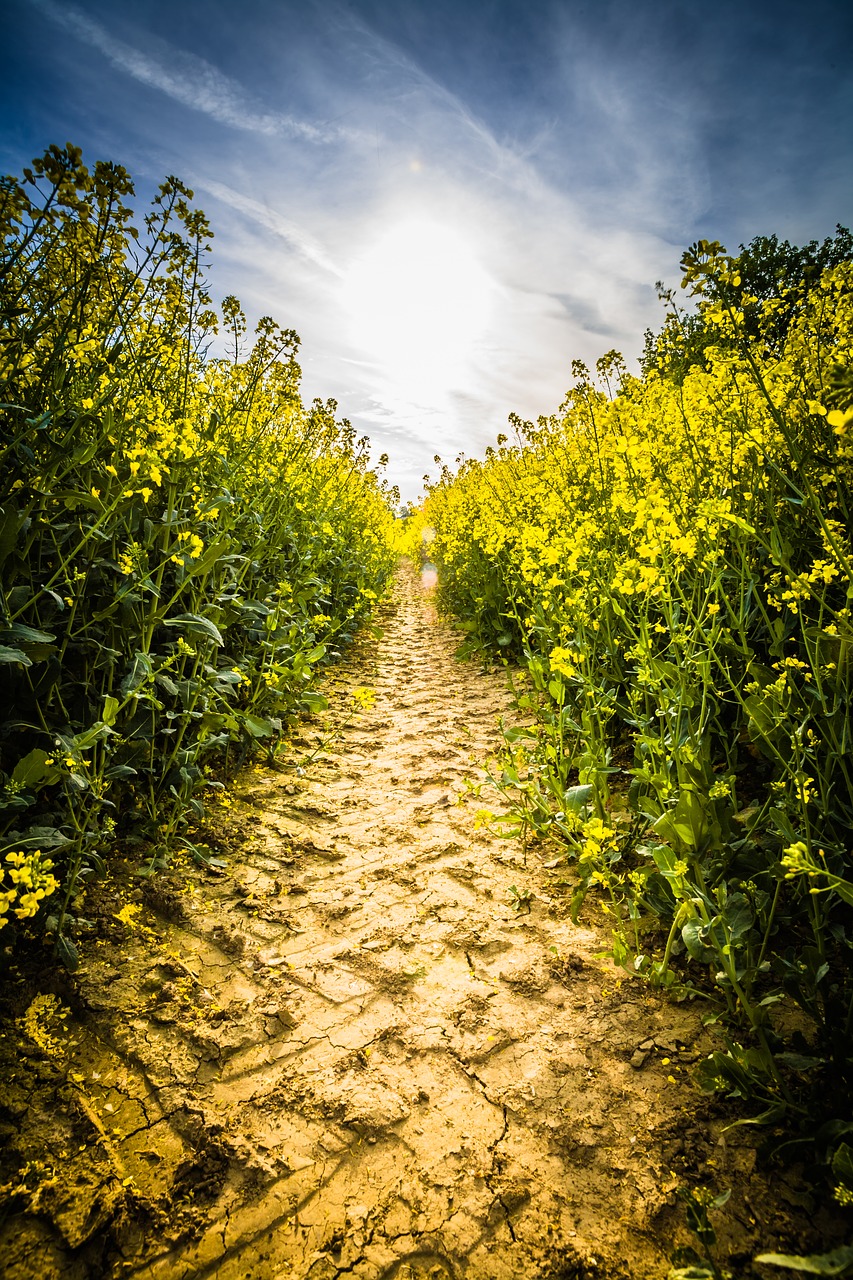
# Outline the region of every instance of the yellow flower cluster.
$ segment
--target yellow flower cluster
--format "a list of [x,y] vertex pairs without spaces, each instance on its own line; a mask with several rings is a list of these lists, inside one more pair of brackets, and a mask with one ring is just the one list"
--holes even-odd
[[[59,886],[59,882],[52,872],[54,864],[38,850],[31,852],[13,851],[5,855],[5,866],[0,867],[0,929],[5,925],[10,911],[20,920],[34,917],[43,901],[54,893]],[[8,880],[10,888],[3,887]]]
[[[819,491],[822,520],[814,535],[821,542],[806,560],[781,537],[761,554],[761,532],[792,513],[784,488],[766,481],[791,471],[792,438],[816,406],[801,390],[818,359],[849,359],[853,348],[853,263],[829,271],[790,334],[784,357],[761,361],[758,381],[747,358],[729,348],[710,348],[707,366],[695,365],[680,383],[652,369],[641,381],[623,372],[620,393],[613,398],[594,387],[585,369],[557,415],[529,423],[515,422],[518,442],[488,451],[484,462],[467,461],[454,477],[447,472],[431,490],[419,524],[435,528],[435,557],[442,565],[446,603],[476,618],[495,591],[507,594],[519,628],[537,648],[550,648],[552,671],[566,675],[578,658],[565,644],[598,631],[608,613],[643,608],[653,629],[664,630],[655,613],[660,603],[673,604],[724,633],[728,619],[719,585],[749,542],[750,572],[769,609],[794,616],[849,576],[853,550],[837,487],[853,480],[853,434],[847,433],[848,411],[821,409],[831,430],[820,447],[832,466],[819,459],[797,482]],[[814,330],[829,313],[835,325],[816,354]],[[704,597],[678,599],[697,582]]]
[[[617,834],[613,827],[597,817],[592,817],[584,824],[581,839],[581,849],[579,857],[581,867],[594,866],[601,863],[603,858],[614,851],[617,846]],[[602,874],[601,868],[597,867],[598,876],[593,872],[593,878],[597,878]]]
[[570,680],[576,673],[576,668],[572,652],[560,645],[555,645],[551,650],[549,656],[551,671]]

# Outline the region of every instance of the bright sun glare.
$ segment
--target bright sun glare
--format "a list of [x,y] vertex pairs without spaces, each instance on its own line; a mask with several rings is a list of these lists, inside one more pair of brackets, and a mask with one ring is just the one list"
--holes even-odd
[[456,385],[489,321],[495,285],[477,259],[474,248],[460,233],[439,223],[423,219],[411,219],[392,226],[354,261],[344,280],[344,304],[350,317],[353,341],[371,358],[385,365],[394,382],[415,394],[441,393]]

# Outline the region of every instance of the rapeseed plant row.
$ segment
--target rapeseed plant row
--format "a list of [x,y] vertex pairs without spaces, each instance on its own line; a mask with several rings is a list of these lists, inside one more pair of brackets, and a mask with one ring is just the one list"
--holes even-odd
[[[680,347],[681,317],[674,312],[658,340],[648,343],[642,378],[631,376],[615,352],[598,361],[596,380],[581,363],[560,413],[533,424],[514,419],[515,442],[502,436],[482,461],[467,461],[432,485],[420,520],[436,530],[430,556],[439,563],[441,599],[469,633],[471,647],[512,656],[523,664],[517,702],[530,723],[509,731],[492,779],[506,800],[502,824],[528,835],[557,837],[575,866],[573,910],[594,889],[613,926],[613,958],[630,972],[681,992],[700,988],[726,1031],[725,1046],[700,1068],[702,1086],[756,1102],[765,1119],[816,1114],[827,1123],[820,1136],[834,1153],[836,1198],[847,1204],[853,1191],[848,1098],[853,1096],[853,579],[853,263],[848,259],[762,299],[748,291],[738,264],[717,245],[702,242],[684,257],[685,282],[700,298],[689,328],[694,349],[701,328],[701,358]],[[791,1036],[791,1001],[802,1010]]]
[[[211,231],[185,187],[173,177],[164,182],[140,228],[133,226],[131,178],[120,166],[99,162],[91,172],[71,145],[52,148],[22,176],[0,184],[2,345],[0,359],[0,849],[3,939],[33,917],[52,934],[61,959],[75,965],[74,901],[85,878],[102,870],[115,848],[138,848],[151,867],[161,864],[202,810],[214,769],[278,738],[290,716],[323,705],[311,676],[345,646],[383,588],[392,563],[390,493],[369,468],[365,444],[329,402],[301,403],[297,335],[264,317],[250,341],[239,302],[229,297],[216,314],[203,278]],[[213,358],[208,350],[217,333],[229,354]]]

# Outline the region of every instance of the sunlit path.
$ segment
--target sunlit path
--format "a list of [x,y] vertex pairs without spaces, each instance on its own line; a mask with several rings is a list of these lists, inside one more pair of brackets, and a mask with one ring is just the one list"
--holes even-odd
[[[332,716],[296,742],[284,773],[248,772],[211,826],[228,848],[228,870],[219,877],[191,871],[149,883],[133,930],[118,925],[73,984],[72,1019],[56,1064],[17,1078],[10,1105],[27,1089],[33,1140],[48,1151],[68,1131],[64,1184],[5,1239],[8,1280],[38,1277],[253,1280],[467,1276],[468,1280],[663,1276],[674,1244],[687,1238],[674,1189],[713,1170],[737,1183],[737,1204],[764,1205],[767,1193],[746,1137],[718,1143],[719,1125],[701,1117],[685,1071],[704,1046],[698,1012],[625,987],[596,955],[604,937],[568,920],[565,897],[549,891],[538,863],[476,825],[477,799],[454,803],[496,740],[496,717],[508,704],[502,678],[454,658],[456,636],[438,620],[418,578],[404,568],[382,619],[383,639],[365,642],[334,681]],[[728,1248],[749,1249],[753,1234],[738,1210],[726,1226]],[[350,715],[351,694],[369,685],[376,692],[373,708]],[[105,925],[112,907],[108,891],[98,901]]]

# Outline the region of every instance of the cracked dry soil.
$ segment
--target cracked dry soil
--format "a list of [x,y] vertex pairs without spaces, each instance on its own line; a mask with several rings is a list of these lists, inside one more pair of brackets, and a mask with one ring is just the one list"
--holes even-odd
[[[98,932],[77,975],[43,979],[71,1011],[47,1053],[23,1042],[7,1016],[2,1039],[4,1175],[12,1211],[0,1229],[0,1271],[11,1280],[89,1280],[127,1276],[137,1280],[308,1280],[451,1277],[479,1280],[591,1277],[664,1280],[672,1248],[689,1240],[674,1192],[679,1184],[735,1188],[720,1229],[722,1254],[735,1262],[786,1236],[809,1209],[793,1183],[768,1184],[741,1129],[721,1138],[724,1121],[689,1084],[689,1064],[710,1047],[697,1006],[668,1004],[597,959],[605,934],[576,925],[538,857],[475,826],[476,799],[453,803],[497,741],[496,718],[510,705],[503,678],[453,658],[457,639],[436,614],[420,578],[404,565],[382,619],[382,640],[365,640],[331,678],[329,723],[308,722],[284,772],[250,769],[237,779],[232,807],[219,807],[206,834],[228,852],[228,868],[219,876],[190,867],[144,884],[134,929],[116,920],[120,885],[92,886],[86,908]],[[346,722],[351,690],[366,684],[376,689],[375,705]],[[528,913],[513,910],[508,886],[531,890]]]

